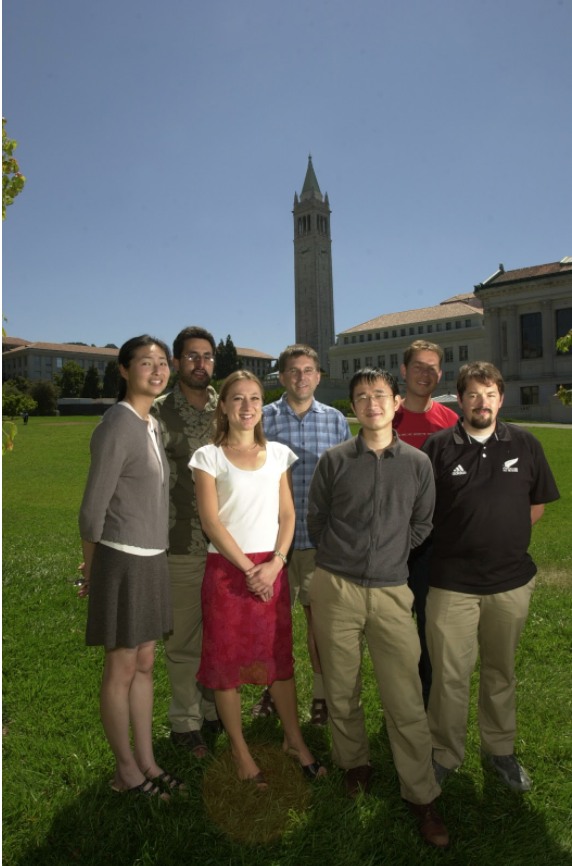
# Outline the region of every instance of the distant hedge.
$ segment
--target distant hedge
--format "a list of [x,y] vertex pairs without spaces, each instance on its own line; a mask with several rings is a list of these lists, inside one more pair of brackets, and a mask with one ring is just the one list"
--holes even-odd
[[332,404],[334,408],[338,410],[345,416],[352,415],[353,413],[349,399],[342,399],[340,400],[335,400]]

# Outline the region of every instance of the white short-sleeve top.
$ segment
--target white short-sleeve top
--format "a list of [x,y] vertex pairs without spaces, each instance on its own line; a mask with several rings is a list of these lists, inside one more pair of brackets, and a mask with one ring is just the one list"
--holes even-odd
[[[267,457],[263,466],[253,471],[243,470],[233,465],[226,457],[222,448],[214,445],[207,445],[194,452],[189,464],[191,471],[198,468],[213,476],[216,480],[219,514],[219,519],[245,554],[275,550],[278,533],[279,501],[279,487],[281,475],[298,459],[291,449],[282,443],[266,442]],[[214,553],[218,552],[211,542],[207,551]]]

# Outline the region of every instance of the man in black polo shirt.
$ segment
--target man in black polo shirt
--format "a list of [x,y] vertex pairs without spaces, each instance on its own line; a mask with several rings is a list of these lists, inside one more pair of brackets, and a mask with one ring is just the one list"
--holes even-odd
[[482,754],[509,788],[521,792],[531,789],[532,782],[513,754],[516,731],[515,694],[515,652],[526,620],[537,568],[528,553],[532,526],[543,514],[544,504],[560,497],[539,441],[525,429],[496,420],[503,401],[504,383],[501,373],[490,363],[476,362],[462,367],[457,381],[458,401],[464,414],[455,427],[432,434],[422,448],[432,461],[436,485],[436,506],[434,516],[434,545],[427,610],[427,639],[433,670],[433,683],[427,711],[433,743],[433,764],[437,781],[441,783],[464,759],[471,675],[480,649],[479,719]]

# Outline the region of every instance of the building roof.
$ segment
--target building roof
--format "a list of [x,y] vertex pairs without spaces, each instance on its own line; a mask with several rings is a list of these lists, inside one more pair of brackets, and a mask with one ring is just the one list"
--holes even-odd
[[562,273],[567,273],[572,272],[572,257],[565,257],[560,261],[529,267],[506,271],[501,264],[496,272],[482,283],[475,286],[475,292],[492,286],[540,278],[553,276]]
[[302,190],[302,194],[314,191],[321,195],[321,191],[313,167],[311,154],[309,155],[308,162],[308,166],[304,183]]
[[6,354],[23,354],[27,349],[42,350],[57,352],[62,354],[83,355],[105,355],[115,359],[118,355],[118,349],[69,344],[42,342],[35,342],[31,343],[26,342]]
[[20,338],[7,336],[2,336],[2,343],[3,351],[16,347],[28,345],[30,341]]
[[243,357],[256,358],[268,360],[276,360],[276,358],[267,354],[261,352],[257,350],[245,348],[240,348],[236,347],[236,352],[239,357]]
[[441,305],[449,304],[453,302],[475,300],[474,292],[470,292],[468,293],[464,293],[456,295],[441,302],[440,301]]
[[455,302],[449,301],[444,304],[402,312],[387,314],[383,315],[339,333],[346,334],[377,328],[400,326],[427,322],[447,318],[473,316],[474,314],[483,315],[483,310],[461,301]]

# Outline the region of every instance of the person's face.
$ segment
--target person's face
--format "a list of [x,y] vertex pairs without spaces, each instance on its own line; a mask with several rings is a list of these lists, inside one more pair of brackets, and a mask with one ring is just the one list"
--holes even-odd
[[154,398],[160,395],[167,385],[170,373],[168,360],[163,350],[155,344],[147,346],[141,346],[136,349],[133,357],[128,367],[119,366],[121,376],[127,381],[128,394],[134,396],[146,396]]
[[457,396],[458,402],[462,410],[465,424],[476,431],[485,431],[494,427],[498,413],[503,403],[504,395],[501,396],[496,383],[481,383],[474,379],[470,379],[462,397]]
[[212,346],[208,340],[196,338],[190,338],[185,341],[180,359],[173,359],[173,365],[177,371],[181,382],[191,389],[204,390],[211,383],[214,365]]
[[421,350],[414,353],[407,366],[401,365],[401,374],[406,384],[406,392],[419,397],[429,397],[437,386],[441,378],[442,373],[438,353],[428,350]]
[[305,355],[290,358],[287,362],[285,371],[279,375],[280,382],[286,389],[287,396],[292,402],[297,403],[305,402],[311,400],[320,381],[320,373],[312,359]]
[[222,412],[227,416],[230,429],[242,432],[249,430],[254,430],[262,415],[263,396],[257,383],[247,380],[238,380],[231,385],[225,399],[221,404]]
[[361,382],[355,387],[351,404],[358,421],[364,429],[373,432],[378,432],[390,426],[400,402],[399,396],[394,397],[391,387],[383,379],[379,378],[370,383]]

